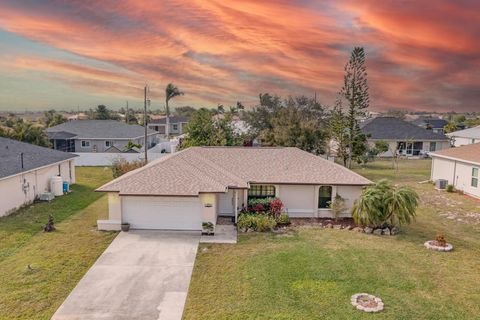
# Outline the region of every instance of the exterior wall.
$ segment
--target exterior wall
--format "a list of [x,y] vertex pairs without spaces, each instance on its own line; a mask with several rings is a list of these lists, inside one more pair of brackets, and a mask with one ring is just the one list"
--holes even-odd
[[211,222],[215,225],[217,220],[218,208],[218,195],[209,193],[205,193],[207,194],[202,194],[199,196],[200,200],[203,205],[202,214],[202,222]]
[[[396,149],[399,141],[395,140],[383,140],[388,143],[389,147],[388,151],[379,155],[379,157],[391,157],[394,155],[393,153]],[[450,148],[450,142],[448,141],[435,141],[436,145],[436,147],[435,151],[437,151],[445,149]],[[423,146],[422,151],[426,152],[430,152],[430,145],[431,141],[423,141]],[[375,143],[375,140],[368,140],[369,147],[373,147]]]
[[109,192],[108,195],[108,214],[109,220],[122,220],[122,206],[121,197],[115,192]]
[[451,136],[452,140],[454,146],[457,147],[464,145],[472,144],[475,143],[480,142],[480,139],[468,138]]
[[[109,141],[113,142],[113,146],[114,146],[120,150],[123,150],[130,140],[137,144],[139,144],[143,146],[144,142],[144,137],[134,139],[124,139],[120,140],[116,139],[101,140],[93,139],[81,139],[75,140],[75,151],[80,153],[85,152],[97,152],[101,153],[106,151],[109,147],[105,147],[105,141]],[[147,137],[147,141],[150,147],[157,142],[157,134],[152,134]],[[90,141],[90,147],[85,148],[81,146],[82,141]]]
[[[8,215],[20,207],[30,203],[41,193],[50,191],[50,179],[54,176],[61,174],[63,181],[67,181],[71,184],[75,183],[75,170],[71,160],[67,160],[57,164],[55,164],[4,179],[0,180],[0,194],[2,195],[2,199],[0,202],[0,216]],[[72,172],[69,168],[73,168]],[[70,171],[72,176],[70,179]]]
[[[280,185],[278,188],[278,196],[285,205],[285,209],[288,213],[290,217],[322,217],[329,218],[333,217],[332,211],[328,209],[318,209],[318,199],[319,185]],[[349,217],[351,216],[350,212],[354,202],[360,195],[362,191],[362,186],[332,186],[332,199],[337,194],[344,198],[347,209],[339,216],[344,217]]]
[[480,198],[480,185],[476,188],[471,186],[472,168],[480,168],[480,165],[475,165],[458,161],[436,157],[434,157],[432,163],[431,180],[435,181],[439,179],[443,179],[448,180],[448,184],[452,184],[456,189],[461,190],[467,194]]
[[[82,153],[74,153],[78,155],[75,159],[75,166],[111,166],[113,161],[118,158],[122,158],[129,162],[141,160],[144,160],[144,153],[103,153],[86,152]],[[150,162],[157,159],[167,155],[167,153],[153,152],[149,150],[148,155],[148,161]]]

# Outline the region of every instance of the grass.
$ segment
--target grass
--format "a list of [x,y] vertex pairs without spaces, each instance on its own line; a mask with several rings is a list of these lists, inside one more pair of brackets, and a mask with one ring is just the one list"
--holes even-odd
[[[107,200],[103,194],[92,192],[95,188],[112,179],[111,172],[102,168],[77,168],[77,184],[72,186],[73,193],[55,199],[50,203],[37,203],[23,208],[11,215],[0,219],[0,319],[49,319],[92,264],[114,238],[117,233],[100,232],[96,231],[96,220],[101,217],[105,217],[107,212]],[[42,227],[47,221],[50,214],[54,216],[56,231],[51,233],[42,233]]]
[[[240,234],[238,245],[202,245],[197,256],[184,314],[184,319],[461,319],[475,319],[480,313],[480,292],[477,287],[480,282],[480,233],[475,219],[467,219],[480,214],[480,202],[458,194],[437,193],[431,184],[417,184],[429,178],[430,160],[400,160],[398,171],[391,170],[391,162],[378,161],[356,171],[373,180],[388,178],[399,184],[408,184],[422,195],[416,223],[402,227],[402,233],[394,237],[382,237],[340,230],[305,227],[298,228],[289,234]],[[360,292],[368,292],[379,296],[385,301],[385,310],[378,314],[368,314],[357,311],[350,305],[350,296]],[[437,233],[444,233],[448,242],[454,243],[455,249],[450,253],[442,253],[425,250],[423,242],[434,238]],[[448,220],[445,216],[448,212],[458,218]]]

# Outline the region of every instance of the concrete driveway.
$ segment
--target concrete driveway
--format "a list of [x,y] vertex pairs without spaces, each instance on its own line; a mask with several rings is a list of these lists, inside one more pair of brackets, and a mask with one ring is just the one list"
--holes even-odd
[[73,319],[150,319],[160,320],[181,319],[190,281],[201,232],[178,232],[135,230],[125,233],[120,233],[81,280],[57,311],[52,318],[56,320]]

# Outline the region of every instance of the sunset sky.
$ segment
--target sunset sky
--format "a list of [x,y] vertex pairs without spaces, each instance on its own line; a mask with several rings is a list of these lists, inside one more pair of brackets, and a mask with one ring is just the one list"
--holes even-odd
[[422,1],[348,0],[331,1],[215,0],[125,0],[72,0],[66,1],[0,0],[0,110],[36,110],[50,108],[64,109],[89,108],[103,103],[113,108],[124,106],[127,99],[133,107],[141,107],[143,87],[146,82],[151,86],[152,109],[163,108],[163,91],[168,82],[173,82],[185,92],[185,96],[176,98],[172,105],[184,105],[213,107],[220,103],[229,106],[239,101],[250,107],[257,102],[259,93],[269,92],[284,96],[316,93],[321,103],[331,104],[342,84],[343,68],[353,46],[364,46],[367,53],[367,67],[372,110],[398,109],[440,111],[480,111],[480,1],[426,0]]

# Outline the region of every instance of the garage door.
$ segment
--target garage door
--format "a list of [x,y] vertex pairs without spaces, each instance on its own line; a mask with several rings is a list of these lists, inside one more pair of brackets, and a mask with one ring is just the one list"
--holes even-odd
[[202,218],[202,205],[198,197],[123,197],[122,202],[122,212],[123,220],[129,223],[132,229],[153,229],[176,230],[201,230]]

